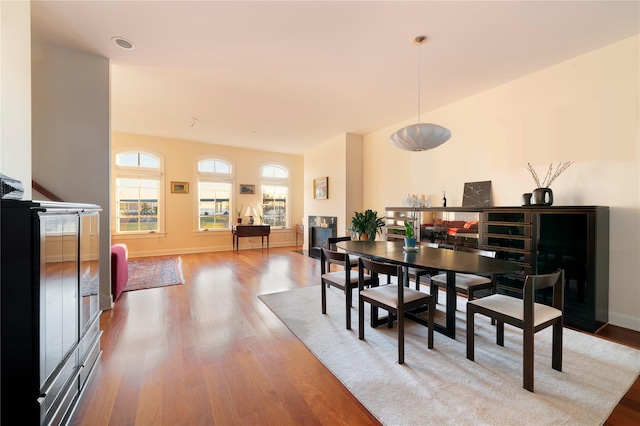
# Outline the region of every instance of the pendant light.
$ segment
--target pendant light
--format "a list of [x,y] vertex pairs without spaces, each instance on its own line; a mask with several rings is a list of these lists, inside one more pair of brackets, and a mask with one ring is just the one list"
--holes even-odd
[[418,45],[418,123],[407,126],[397,131],[390,136],[390,143],[398,148],[409,151],[423,151],[435,148],[439,146],[451,138],[451,131],[439,125],[430,123],[420,123],[420,46],[426,42],[426,36],[419,36],[414,39],[414,44]]

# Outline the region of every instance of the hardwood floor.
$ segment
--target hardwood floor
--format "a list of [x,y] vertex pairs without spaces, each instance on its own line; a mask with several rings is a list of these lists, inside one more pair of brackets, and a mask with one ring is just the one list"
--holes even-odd
[[[186,284],[161,288],[123,293],[113,310],[101,314],[103,358],[73,420],[73,425],[283,425],[288,424],[375,425],[379,423],[273,314],[257,297],[261,294],[318,285],[320,269],[318,261],[295,252],[293,247],[182,255]],[[640,424],[640,382],[636,383],[618,405],[606,424],[613,425]],[[640,348],[640,333],[606,326],[599,335]],[[301,307],[301,315],[307,310],[320,309],[319,305]]]

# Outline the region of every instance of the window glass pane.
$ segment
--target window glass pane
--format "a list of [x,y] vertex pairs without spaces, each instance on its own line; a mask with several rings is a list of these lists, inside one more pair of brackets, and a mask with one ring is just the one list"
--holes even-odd
[[288,177],[288,171],[285,169],[281,167],[277,166],[265,166],[262,170],[262,176],[265,177],[284,178]]
[[210,160],[206,160],[204,161],[200,161],[199,164],[199,171],[208,172],[215,172],[215,168],[214,161]]
[[117,210],[116,215],[117,232],[157,231],[159,229],[158,224],[158,213],[159,181],[156,179],[146,179],[116,178]]
[[159,159],[153,156],[147,154],[141,153],[140,154],[140,166],[142,167],[155,168],[159,168]]
[[231,173],[231,168],[229,164],[228,163],[216,160],[215,163],[215,171],[218,173]]
[[199,181],[198,196],[199,205],[198,209],[199,221],[199,230],[218,229],[226,229],[230,228],[230,208],[232,184],[229,182],[203,181]]
[[125,153],[121,154],[117,154],[116,157],[116,163],[117,165],[126,166],[138,166],[138,153]]
[[288,191],[289,189],[287,185],[263,184],[263,205],[264,223],[271,226],[282,227],[287,226],[286,220],[287,218],[287,205]]
[[199,162],[198,166],[198,170],[201,172],[229,174],[231,173],[231,168],[230,164],[220,160],[204,160]]

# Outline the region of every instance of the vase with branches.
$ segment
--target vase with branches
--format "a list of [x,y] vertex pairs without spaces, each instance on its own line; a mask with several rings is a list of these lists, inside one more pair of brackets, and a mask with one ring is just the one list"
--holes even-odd
[[536,187],[531,194],[530,200],[532,205],[539,205],[550,206],[553,202],[553,193],[550,186],[564,171],[574,163],[574,161],[569,161],[565,162],[560,162],[555,167],[553,163],[551,163],[548,168],[544,178],[541,182],[539,177],[533,166],[529,163],[527,163],[527,167],[533,178],[536,185]]

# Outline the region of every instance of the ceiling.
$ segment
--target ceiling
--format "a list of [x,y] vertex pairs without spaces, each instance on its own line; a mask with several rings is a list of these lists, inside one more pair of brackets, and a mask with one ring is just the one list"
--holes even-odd
[[[420,2],[374,1],[227,1],[32,1],[31,12],[33,38],[111,59],[111,126],[114,131],[190,140],[295,154],[343,133],[365,134],[408,119],[431,110],[640,33],[640,1],[424,1]],[[122,50],[111,41],[115,35],[133,41],[135,50]],[[419,49],[411,43],[417,35],[427,35],[428,41]],[[420,104],[418,100],[418,56],[420,60]]]

